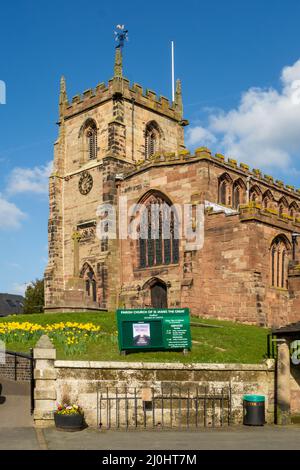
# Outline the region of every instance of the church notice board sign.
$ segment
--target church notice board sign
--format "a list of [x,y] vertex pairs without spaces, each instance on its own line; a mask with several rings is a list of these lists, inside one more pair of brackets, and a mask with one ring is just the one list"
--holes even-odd
[[117,317],[118,332],[119,350],[122,351],[147,350],[182,350],[191,349],[191,341],[190,316],[188,308],[181,309],[177,308],[171,309],[150,309],[118,309],[116,313]]

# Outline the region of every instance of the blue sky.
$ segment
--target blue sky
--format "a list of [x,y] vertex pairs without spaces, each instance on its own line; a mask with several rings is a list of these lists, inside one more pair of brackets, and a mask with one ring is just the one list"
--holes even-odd
[[189,148],[207,144],[211,149],[258,167],[288,183],[298,186],[300,166],[300,105],[296,98],[300,77],[300,3],[296,0],[222,0],[152,1],[148,4],[132,0],[108,2],[91,0],[85,4],[77,0],[16,0],[12,2],[1,2],[0,13],[1,22],[0,35],[1,46],[0,79],[7,84],[7,103],[0,106],[0,243],[1,249],[0,292],[21,292],[26,284],[43,273],[47,259],[47,219],[48,215],[47,178],[57,131],[56,124],[59,81],[62,74],[66,77],[69,98],[112,77],[114,50],[113,30],[116,24],[125,23],[129,30],[130,39],[125,52],[125,75],[131,80],[170,98],[170,41],[174,39],[176,47],[176,76],[182,78],[184,95],[185,115],[191,124],[186,136]]

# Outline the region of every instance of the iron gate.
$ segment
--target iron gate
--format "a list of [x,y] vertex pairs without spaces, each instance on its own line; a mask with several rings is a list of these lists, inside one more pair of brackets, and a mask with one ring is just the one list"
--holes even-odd
[[100,428],[113,429],[146,428],[158,429],[175,428],[179,429],[186,428],[210,427],[227,426],[231,424],[231,386],[222,387],[218,389],[207,386],[191,387],[168,386],[164,388],[130,387],[104,387],[100,385],[97,391],[97,423]]

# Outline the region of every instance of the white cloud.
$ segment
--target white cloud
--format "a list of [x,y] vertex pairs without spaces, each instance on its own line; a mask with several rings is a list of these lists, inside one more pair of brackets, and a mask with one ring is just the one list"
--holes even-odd
[[46,165],[42,166],[37,166],[33,168],[25,168],[17,167],[13,169],[8,179],[8,184],[6,189],[8,194],[13,195],[13,194],[26,193],[24,192],[39,194],[46,194],[48,191],[48,179],[51,173],[53,163],[49,161]]
[[209,113],[207,126],[192,126],[187,132],[187,145],[192,147],[204,145],[213,145],[215,150],[236,158],[240,161],[244,161],[254,166],[277,168],[287,171],[293,166],[297,166],[297,159],[300,155],[300,59],[295,64],[283,68],[281,75],[282,86],[280,91],[273,89],[251,88],[242,95],[239,105],[227,112],[214,110]]
[[20,227],[22,220],[26,219],[26,214],[13,203],[7,199],[7,197],[26,192],[29,192],[37,194],[46,194],[48,190],[48,179],[52,169],[52,162],[48,162],[47,164],[37,167],[31,168],[25,168],[17,167],[13,169],[8,178],[8,183],[5,192],[6,198],[0,192],[0,230],[5,229],[16,229]]
[[194,127],[191,127],[188,131],[188,137],[189,145],[193,146],[200,142],[203,146],[207,146],[213,144],[217,141],[216,137],[208,130],[202,127],[198,126]]
[[3,198],[0,193],[0,229],[16,229],[20,227],[22,221],[26,216],[14,203],[10,202]]

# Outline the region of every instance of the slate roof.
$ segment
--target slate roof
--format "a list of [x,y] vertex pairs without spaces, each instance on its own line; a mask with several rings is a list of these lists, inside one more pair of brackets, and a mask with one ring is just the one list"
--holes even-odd
[[292,335],[296,333],[300,334],[300,322],[294,322],[296,323],[292,323],[280,328],[274,329],[272,329],[272,333],[278,335],[278,336],[283,335]]
[[23,296],[19,295],[10,294],[4,293],[0,293],[0,316],[5,316],[13,314],[21,314],[23,311],[24,300],[25,300]]

